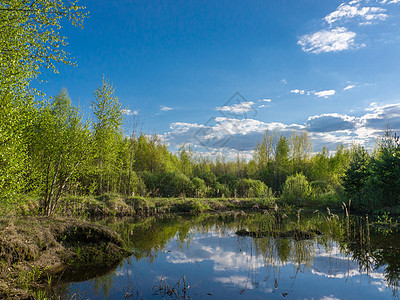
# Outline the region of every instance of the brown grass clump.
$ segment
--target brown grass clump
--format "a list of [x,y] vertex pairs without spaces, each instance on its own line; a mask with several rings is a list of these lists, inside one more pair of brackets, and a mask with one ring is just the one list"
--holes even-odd
[[[28,217],[21,218],[0,218],[0,299],[22,299],[32,297],[38,289],[43,289],[49,276],[59,277],[65,272],[99,266],[111,266],[128,254],[119,235],[108,228],[78,219],[57,217]],[[51,287],[47,286],[46,288],[51,292]]]

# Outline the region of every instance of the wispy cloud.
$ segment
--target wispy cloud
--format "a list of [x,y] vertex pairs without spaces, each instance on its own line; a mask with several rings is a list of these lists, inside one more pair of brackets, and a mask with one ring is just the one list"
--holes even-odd
[[392,4],[396,4],[400,3],[400,0],[393,0],[389,1],[387,0],[383,0],[379,3],[386,4],[384,3]]
[[332,24],[341,21],[347,21],[354,18],[358,18],[362,20],[361,24],[367,24],[374,20],[385,20],[388,16],[385,9],[378,7],[361,7],[359,3],[348,4],[342,3],[337,9],[337,10],[327,15],[324,19],[328,24]]
[[314,94],[319,97],[329,98],[327,97],[332,96],[337,92],[335,90],[322,90],[324,91],[315,92]]
[[[327,24],[329,27],[316,32],[304,35],[299,38],[298,44],[301,45],[303,51],[316,54],[330,52],[337,52],[346,50],[357,49],[365,46],[365,43],[358,41],[357,44],[355,40],[357,35],[356,30],[358,30],[360,25],[369,25],[378,23],[389,18],[388,4],[399,4],[400,0],[377,0],[373,1],[367,0],[355,0],[351,1],[345,1],[337,7],[337,9],[324,17],[321,26],[326,27]],[[375,1],[375,6],[367,5]],[[346,23],[346,27],[342,26]],[[362,38],[361,35],[358,40]],[[348,29],[350,26],[351,30]]]
[[241,114],[254,110],[254,106],[253,108],[254,103],[253,101],[249,101],[247,102],[242,102],[238,104],[230,105],[232,106],[227,106],[217,107],[216,110],[224,112],[227,112],[235,114]]
[[261,99],[257,101],[262,102],[268,102],[268,103],[272,101],[271,99]]
[[173,108],[166,106],[161,106],[160,110],[165,111],[169,111],[173,110]]
[[123,109],[122,112],[123,115],[133,116],[134,115],[138,115],[138,111],[137,110]]
[[294,89],[289,92],[302,95],[306,94],[305,93],[305,91],[304,90]]
[[354,88],[356,86],[354,85],[350,85],[346,86],[343,90],[349,90]]
[[303,95],[308,95],[306,96],[314,95],[318,97],[321,97],[328,98],[329,96],[333,96],[336,92],[336,91],[332,89],[330,90],[326,90],[315,92],[317,91],[309,91],[297,89],[296,89],[289,91],[292,93]]
[[299,38],[298,44],[302,46],[303,51],[317,54],[321,53],[342,51],[359,47],[355,42],[356,33],[351,31],[344,27],[340,27],[332,29],[326,30],[322,30],[315,33],[309,34],[303,36]]

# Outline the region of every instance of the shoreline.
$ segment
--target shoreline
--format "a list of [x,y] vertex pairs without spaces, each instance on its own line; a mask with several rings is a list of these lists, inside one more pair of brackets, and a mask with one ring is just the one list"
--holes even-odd
[[41,299],[54,296],[54,283],[66,273],[79,272],[80,268],[113,267],[125,257],[131,254],[126,248],[120,236],[114,231],[105,226],[95,224],[91,222],[77,218],[54,216],[50,217],[34,216],[14,218],[0,218],[1,229],[0,234],[0,298],[10,299]]

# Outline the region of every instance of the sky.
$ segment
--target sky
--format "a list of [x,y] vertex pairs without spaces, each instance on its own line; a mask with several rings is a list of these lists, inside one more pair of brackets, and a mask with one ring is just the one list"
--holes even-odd
[[86,7],[90,14],[82,30],[66,23],[61,31],[69,43],[66,49],[77,63],[76,67],[58,65],[59,74],[44,72],[41,77],[45,82],[33,85],[53,97],[63,88],[67,89],[74,104],[82,107],[86,114],[90,114],[90,102],[94,99],[93,92],[101,83],[104,75],[116,88],[115,93],[124,108],[126,133],[130,131],[133,118],[139,120],[141,130],[147,134],[158,134],[173,152],[183,144],[190,145],[194,150],[212,155],[221,151],[231,157],[240,153],[249,157],[265,131],[275,129],[288,136],[294,131],[307,130],[317,153],[324,145],[332,152],[340,142],[347,146],[356,143],[371,148],[387,127],[400,133],[400,0],[364,0],[342,1],[333,0],[187,1],[79,0]]

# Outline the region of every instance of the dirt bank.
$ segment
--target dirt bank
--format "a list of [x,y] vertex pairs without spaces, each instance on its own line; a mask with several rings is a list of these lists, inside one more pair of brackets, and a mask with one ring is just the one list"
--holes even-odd
[[122,240],[117,233],[105,227],[78,219],[61,217],[19,217],[8,218],[2,217],[0,221],[0,299],[21,299],[44,298],[45,295],[52,296],[54,283],[65,273],[71,273],[78,272],[80,268],[97,267],[110,267],[116,264],[129,253],[124,247]]

